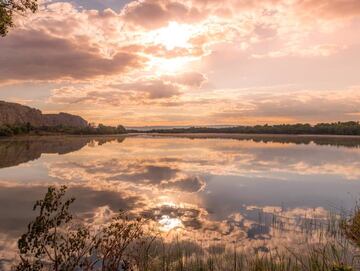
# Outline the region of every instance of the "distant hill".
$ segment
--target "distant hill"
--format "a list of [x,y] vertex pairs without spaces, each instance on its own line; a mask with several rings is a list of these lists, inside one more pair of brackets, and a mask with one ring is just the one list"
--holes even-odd
[[29,124],[34,127],[54,127],[59,126],[79,128],[85,128],[89,126],[88,122],[80,116],[72,115],[67,113],[51,114],[43,114],[40,110],[19,104],[0,101],[0,125],[18,125]]

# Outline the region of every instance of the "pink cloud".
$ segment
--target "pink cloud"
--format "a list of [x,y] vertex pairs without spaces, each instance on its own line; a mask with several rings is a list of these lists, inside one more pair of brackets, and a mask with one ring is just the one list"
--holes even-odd
[[168,98],[179,95],[180,91],[178,86],[167,82],[163,82],[162,80],[154,79],[152,80],[141,80],[131,83],[124,83],[111,86],[113,87],[123,91],[135,91],[140,92],[147,93],[149,99],[157,99]]
[[305,13],[310,15],[313,14],[327,19],[338,18],[351,17],[360,15],[360,1],[356,0],[330,0],[332,1],[324,0],[319,0],[315,1],[311,0],[299,0],[297,3],[297,7]]
[[197,72],[186,72],[181,74],[175,75],[165,75],[162,77],[163,79],[183,85],[195,87],[199,87],[206,81],[206,77],[202,74]]
[[147,29],[159,28],[167,25],[169,21],[194,22],[204,18],[206,14],[202,14],[198,8],[187,5],[183,2],[164,0],[145,0],[143,1],[133,1],[128,4],[123,10],[122,15],[125,21],[141,26]]
[[1,41],[0,46],[1,55],[0,60],[4,65],[0,65],[0,81],[13,80],[53,80],[70,78],[75,79],[87,79],[105,75],[113,75],[123,73],[129,70],[139,68],[143,66],[146,60],[132,52],[119,51],[111,57],[107,58],[100,53],[99,49],[91,45],[88,39],[84,38],[73,40],[51,36],[42,31],[30,30],[19,30],[12,33],[7,37]]

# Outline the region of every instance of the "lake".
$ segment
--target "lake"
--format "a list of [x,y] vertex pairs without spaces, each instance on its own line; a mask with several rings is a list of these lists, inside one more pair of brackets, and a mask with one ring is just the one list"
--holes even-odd
[[[14,138],[0,140],[0,268],[8,265],[14,258],[17,240],[35,214],[31,209],[35,201],[42,198],[49,185],[68,185],[68,195],[77,198],[72,209],[78,217],[102,226],[118,209],[146,216],[159,231],[167,236],[176,235],[191,241],[212,244],[219,242],[223,244],[239,244],[245,248],[265,250],[283,245],[296,246],[302,240],[304,232],[298,226],[305,221],[323,221],[332,214],[345,213],[353,209],[360,195],[360,137],[336,137],[236,135],[143,135],[91,137],[65,136]],[[317,232],[312,232],[307,238],[316,238]]]

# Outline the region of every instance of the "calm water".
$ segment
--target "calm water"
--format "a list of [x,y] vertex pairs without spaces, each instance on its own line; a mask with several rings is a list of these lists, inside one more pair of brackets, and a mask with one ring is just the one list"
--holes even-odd
[[120,209],[147,215],[160,231],[169,234],[175,233],[192,240],[204,242],[241,243],[243,247],[263,248],[285,244],[292,245],[299,243],[300,236],[293,223],[289,223],[289,230],[280,232],[272,226],[269,216],[275,214],[281,219],[290,219],[298,217],[322,219],[328,217],[329,212],[349,211],[360,197],[360,138],[243,136],[236,138],[198,138],[133,136],[128,138],[116,137],[52,137],[0,140],[0,269],[13,259],[17,239],[33,216],[32,207],[35,200],[41,198],[49,185],[66,184],[69,188],[69,194],[77,197],[73,209],[78,216],[95,224],[102,224],[115,212]]

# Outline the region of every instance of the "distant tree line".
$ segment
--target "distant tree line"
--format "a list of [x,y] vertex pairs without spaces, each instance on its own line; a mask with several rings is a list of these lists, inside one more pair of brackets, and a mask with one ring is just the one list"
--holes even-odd
[[58,134],[83,135],[95,135],[118,134],[125,134],[126,130],[124,126],[120,125],[116,127],[103,125],[102,123],[97,126],[89,126],[84,128],[80,127],[56,126],[51,126],[35,127],[28,123],[25,124],[4,125],[0,125],[0,136],[8,137],[18,135],[26,135],[30,134],[35,135]]
[[30,133],[33,129],[33,127],[29,123],[25,124],[7,125],[0,125],[0,136],[12,136],[17,135],[26,134]]
[[[218,128],[198,127],[183,128],[163,129],[155,129],[147,131],[144,133],[172,133],[176,134],[185,133],[216,133],[239,134],[284,134],[303,135],[307,134],[312,135],[360,135],[360,122],[352,121],[347,122],[321,123],[315,125],[307,124],[291,124],[271,125],[239,126]],[[33,127],[30,123],[25,124],[5,125],[0,125],[0,136],[9,136],[29,134],[62,134],[85,135],[99,135],[116,134],[135,133],[144,132],[138,130],[126,130],[124,126],[120,125],[115,127],[101,124],[97,126],[91,125],[84,128],[78,127],[56,126]]]
[[[315,125],[307,124],[295,124],[267,125],[243,126],[239,126],[220,128],[195,127],[185,128],[163,129],[154,129],[145,132],[148,133],[224,133],[257,134],[302,134],[325,135],[360,135],[360,123],[355,121],[351,121],[347,122],[321,123]],[[128,130],[128,132],[140,132],[133,130]]]

